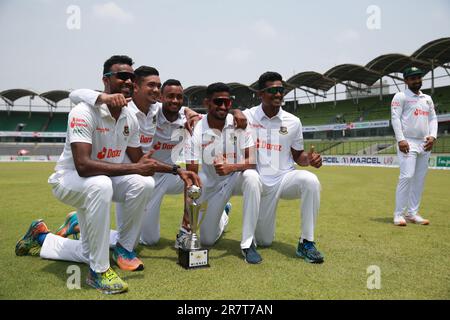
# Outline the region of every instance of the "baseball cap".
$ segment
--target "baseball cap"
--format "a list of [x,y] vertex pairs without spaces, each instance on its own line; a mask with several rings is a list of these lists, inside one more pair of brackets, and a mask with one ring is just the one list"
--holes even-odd
[[420,69],[416,67],[408,67],[410,68],[406,68],[403,73],[403,77],[406,78],[415,75],[424,75],[424,72]]

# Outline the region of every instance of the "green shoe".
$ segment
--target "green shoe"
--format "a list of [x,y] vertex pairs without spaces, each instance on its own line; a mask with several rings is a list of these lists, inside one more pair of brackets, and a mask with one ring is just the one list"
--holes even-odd
[[68,213],[64,222],[56,231],[56,235],[66,238],[72,235],[75,240],[79,239],[80,228],[79,225],[76,211],[71,211],[73,212]]
[[98,290],[102,293],[107,294],[116,294],[126,292],[128,289],[128,284],[122,280],[112,268],[110,268],[105,272],[101,273],[97,273],[93,271],[93,270],[89,268],[89,273],[86,282],[88,285]]
[[37,256],[40,254],[41,246],[37,240],[38,236],[43,233],[48,233],[50,232],[44,221],[41,218],[32,222],[29,228],[24,236],[16,243],[15,252],[17,256],[21,256],[28,255]]

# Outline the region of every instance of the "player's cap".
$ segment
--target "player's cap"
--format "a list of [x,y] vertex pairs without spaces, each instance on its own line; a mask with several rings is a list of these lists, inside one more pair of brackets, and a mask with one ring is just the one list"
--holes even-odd
[[410,68],[406,68],[403,73],[403,76],[406,80],[406,78],[414,75],[419,75],[423,76],[424,74],[424,72],[420,69],[416,67],[408,67]]

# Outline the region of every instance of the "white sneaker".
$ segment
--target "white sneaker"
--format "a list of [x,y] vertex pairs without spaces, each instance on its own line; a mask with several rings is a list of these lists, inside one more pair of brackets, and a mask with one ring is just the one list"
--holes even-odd
[[422,225],[427,225],[429,224],[429,220],[422,218],[420,215],[416,214],[412,215],[412,214],[410,215],[405,215],[405,218],[407,222],[409,222]]
[[395,215],[394,218],[394,225],[399,226],[406,226],[407,224],[405,218],[401,215]]

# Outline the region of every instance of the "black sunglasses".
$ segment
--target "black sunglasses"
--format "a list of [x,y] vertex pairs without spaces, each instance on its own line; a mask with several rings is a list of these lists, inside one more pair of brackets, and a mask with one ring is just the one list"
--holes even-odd
[[275,86],[273,87],[269,87],[262,90],[270,94],[276,94],[278,93],[283,94],[285,92],[285,88],[281,86]]
[[135,78],[135,74],[130,72],[124,71],[120,71],[118,72],[109,72],[104,74],[103,76],[108,77],[115,75],[118,79],[125,81],[129,79],[133,82]]
[[230,107],[232,103],[232,100],[228,98],[216,98],[211,101],[217,106],[222,106],[223,104],[227,107]]

